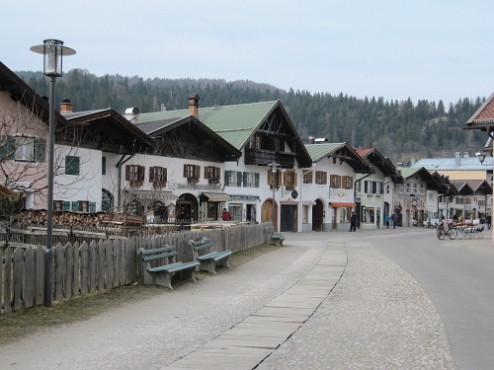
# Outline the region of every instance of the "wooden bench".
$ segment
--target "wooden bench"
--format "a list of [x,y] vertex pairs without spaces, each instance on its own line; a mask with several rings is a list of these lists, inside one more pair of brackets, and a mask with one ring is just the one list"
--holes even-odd
[[[141,248],[139,252],[141,259],[145,263],[144,270],[144,285],[155,285],[164,286],[172,290],[171,279],[175,273],[181,271],[185,271],[185,277],[191,281],[195,281],[194,274],[194,270],[200,263],[196,261],[186,262],[175,262],[175,258],[177,255],[176,247],[165,245],[164,247],[153,249],[146,249]],[[160,259],[164,260],[164,264],[154,267],[149,266],[151,261],[161,260]]]
[[269,243],[270,245],[283,246],[283,241],[285,240],[284,236],[280,233],[276,233],[274,228],[272,227],[268,227],[267,229],[268,233]]
[[215,267],[217,265],[229,268],[228,259],[232,252],[230,251],[225,251],[219,252],[215,251],[211,251],[213,244],[209,238],[204,237],[199,241],[189,240],[189,245],[191,246],[194,257],[200,264],[197,270],[204,270],[209,272],[216,275]]

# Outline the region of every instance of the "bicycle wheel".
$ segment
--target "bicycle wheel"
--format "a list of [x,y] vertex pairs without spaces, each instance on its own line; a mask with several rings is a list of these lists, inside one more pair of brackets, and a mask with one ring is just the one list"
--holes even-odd
[[458,234],[458,233],[457,229],[451,229],[448,231],[448,235],[451,240],[455,240],[457,238]]
[[443,240],[445,239],[445,234],[444,230],[440,229],[438,229],[437,234],[438,239]]

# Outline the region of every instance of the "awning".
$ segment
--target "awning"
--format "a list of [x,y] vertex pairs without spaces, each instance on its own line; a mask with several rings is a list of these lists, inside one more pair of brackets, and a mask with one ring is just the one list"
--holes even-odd
[[345,207],[355,207],[356,205],[356,203],[350,202],[329,202],[330,206],[334,208]]
[[207,197],[209,202],[224,202],[231,201],[231,199],[229,195],[225,193],[202,193],[201,196]]

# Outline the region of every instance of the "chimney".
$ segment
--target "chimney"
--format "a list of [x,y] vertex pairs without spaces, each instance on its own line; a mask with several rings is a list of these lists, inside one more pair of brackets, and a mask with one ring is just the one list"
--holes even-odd
[[308,143],[310,144],[314,144],[315,137],[313,136],[309,136],[308,139]]
[[461,159],[460,154],[462,153],[458,152],[455,152],[455,167],[460,167],[461,163]]
[[195,118],[199,118],[199,99],[200,99],[198,94],[191,94],[189,97],[189,114],[195,117]]
[[73,105],[70,101],[70,99],[66,99],[68,98],[64,99],[63,100],[60,106],[60,114],[64,116],[73,112]]

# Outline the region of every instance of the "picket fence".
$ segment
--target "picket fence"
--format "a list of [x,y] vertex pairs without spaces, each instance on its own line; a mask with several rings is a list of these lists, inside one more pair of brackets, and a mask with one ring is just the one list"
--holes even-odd
[[[122,240],[104,240],[78,243],[57,244],[53,248],[53,301],[57,301],[130,284],[143,279],[143,265],[138,256],[139,248],[150,249],[165,245],[173,245],[177,247],[177,261],[190,261],[194,258],[188,243],[190,239],[198,240],[203,237],[211,238],[215,251],[230,250],[235,253],[266,243],[268,223],[254,225],[240,225],[222,229],[183,231],[145,237],[133,237]],[[43,304],[44,300],[45,247],[40,245],[34,247],[28,244],[27,246],[7,247],[0,253],[0,314],[6,313]]]

